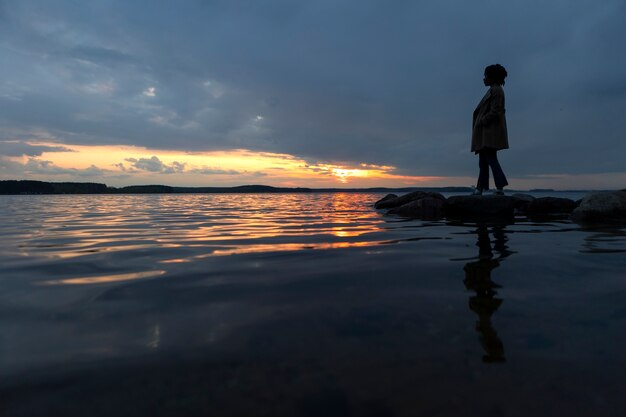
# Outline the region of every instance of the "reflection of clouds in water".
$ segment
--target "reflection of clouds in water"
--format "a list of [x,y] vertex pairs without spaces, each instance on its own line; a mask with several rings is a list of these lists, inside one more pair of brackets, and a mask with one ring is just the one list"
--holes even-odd
[[151,349],[155,349],[159,348],[161,340],[161,328],[159,323],[157,322],[152,329],[147,346],[147,347]]
[[[115,279],[100,285],[33,285],[26,296],[18,295],[6,305],[7,316],[22,318],[6,348],[2,365],[12,369],[38,364],[63,363],[70,355],[98,359],[197,350],[210,357],[216,349],[239,355],[281,355],[296,364],[303,357],[316,357],[323,346],[328,357],[348,360],[358,354],[365,362],[375,357],[394,358],[419,351],[428,356],[433,352],[455,359],[458,347],[447,344],[456,322],[469,318],[464,315],[442,313],[442,297],[459,296],[459,264],[448,262],[448,258],[465,251],[468,236],[473,258],[463,260],[471,316],[476,315],[476,331],[488,361],[505,360],[504,346],[491,320],[503,303],[498,283],[507,283],[512,264],[498,267],[510,253],[507,238],[515,235],[517,251],[534,255],[538,244],[550,254],[558,241],[570,252],[578,253],[581,239],[570,239],[578,231],[566,223],[568,233],[543,233],[564,230],[560,225],[518,223],[511,226],[480,226],[392,219],[375,212],[370,206],[380,195],[323,193],[292,195],[167,195],[6,197],[14,222],[4,225],[3,274],[24,286],[43,281],[107,277]],[[156,279],[114,280],[132,272],[152,269],[166,270],[166,274]],[[507,337],[507,349],[520,352],[516,340]],[[479,348],[470,332],[468,345]],[[440,276],[451,276],[450,287]],[[516,308],[507,303],[507,314]]]

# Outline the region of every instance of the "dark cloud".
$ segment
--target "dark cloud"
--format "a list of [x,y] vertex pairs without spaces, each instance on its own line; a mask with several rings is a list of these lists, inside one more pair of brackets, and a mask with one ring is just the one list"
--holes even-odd
[[187,170],[184,172],[196,174],[211,175],[238,175],[243,174],[243,172],[234,170],[226,170],[222,169],[203,166],[202,168],[196,168]]
[[[187,169],[187,163],[175,161],[168,165],[155,156],[148,158],[126,158],[125,161],[131,163],[129,168],[123,163],[114,164],[117,168],[124,172],[138,172],[143,171],[166,174],[183,173],[209,175],[234,175],[251,174],[246,171],[229,170],[216,167],[203,166],[198,168],[191,168]],[[256,177],[260,173],[252,173]]]
[[88,168],[81,169],[71,168],[65,168],[57,166],[51,161],[43,160],[34,157],[30,157],[25,163],[16,162],[6,158],[0,157],[0,175],[12,175],[15,177],[22,177],[31,175],[40,176],[65,176],[81,178],[85,178],[102,177],[112,171],[103,169],[91,164]]
[[72,150],[62,146],[29,145],[31,144],[16,141],[0,141],[0,155],[5,156],[19,157],[20,156],[41,156],[45,152],[72,152]]
[[171,174],[184,172],[186,164],[175,161],[168,165],[164,163],[156,156],[152,156],[151,158],[128,158],[124,161],[130,162],[132,167],[138,170],[151,172],[156,173]]
[[[60,143],[87,144],[129,144],[153,148],[189,150],[238,149],[288,153],[310,161],[364,162],[398,167],[397,173],[417,175],[474,175],[476,160],[469,152],[471,112],[485,91],[481,81],[484,65],[500,62],[510,70],[506,88],[511,149],[501,156],[510,175],[613,172],[624,171],[626,90],[623,75],[626,71],[626,56],[621,45],[626,33],[626,4],[623,0],[550,2],[432,2],[330,1],[180,1],[176,3],[137,1],[48,2],[41,0],[10,0],[0,3],[0,50],[4,73],[0,86],[1,124],[14,130],[35,128],[49,132]],[[131,162],[131,169],[167,173],[185,169],[150,159]]]

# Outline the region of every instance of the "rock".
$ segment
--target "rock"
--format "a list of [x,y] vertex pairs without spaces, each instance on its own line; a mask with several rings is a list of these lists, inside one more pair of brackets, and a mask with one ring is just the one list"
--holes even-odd
[[383,199],[375,204],[375,208],[378,209],[390,208],[399,207],[412,201],[415,201],[423,198],[430,197],[438,199],[445,201],[446,199],[442,194],[434,192],[415,191],[396,198],[391,198],[384,201],[388,196]]
[[453,196],[447,199],[444,208],[445,215],[452,218],[469,219],[500,218],[510,218],[514,216],[514,211],[517,201],[514,197],[493,195],[479,196],[469,195],[471,196]]
[[515,209],[521,211],[525,211],[528,205],[536,199],[532,196],[527,194],[516,193],[511,196],[516,200],[516,204]]
[[398,196],[395,194],[387,194],[386,196],[379,200],[374,204],[374,207],[377,209],[381,208],[379,205],[390,200],[396,199]]
[[443,208],[445,204],[445,201],[438,198],[430,197],[427,197],[415,200],[396,208],[391,209],[387,214],[393,214],[405,217],[425,219],[431,220],[438,219],[443,217]]
[[603,223],[626,222],[626,190],[618,191],[596,192],[588,194],[584,197],[579,206],[572,212],[571,219],[576,222],[583,223]]
[[517,200],[522,201],[529,203],[535,200],[535,196],[534,198],[532,195],[520,193],[516,193],[511,196]]
[[570,199],[553,197],[543,197],[541,198],[536,198],[526,206],[524,211],[529,214],[556,214],[571,213],[576,207],[576,202]]

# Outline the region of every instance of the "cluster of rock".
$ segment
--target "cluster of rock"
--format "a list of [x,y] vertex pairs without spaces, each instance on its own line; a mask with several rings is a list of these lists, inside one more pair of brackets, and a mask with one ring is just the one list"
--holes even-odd
[[379,210],[388,209],[387,213],[404,217],[424,219],[428,220],[444,218],[463,219],[501,219],[512,218],[516,215],[525,215],[532,217],[552,216],[557,215],[568,216],[574,221],[581,223],[603,223],[626,222],[626,190],[618,191],[595,192],[587,194],[582,200],[575,201],[567,198],[549,197],[536,198],[526,194],[514,194],[510,196],[487,195],[481,196],[468,195],[464,196],[453,196],[446,199],[441,193],[433,192],[417,191],[400,196],[391,193],[375,203],[374,207]]

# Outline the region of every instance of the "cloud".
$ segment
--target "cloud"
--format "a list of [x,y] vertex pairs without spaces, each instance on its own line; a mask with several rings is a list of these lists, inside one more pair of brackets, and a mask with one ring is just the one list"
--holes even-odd
[[128,158],[124,161],[130,162],[133,168],[135,168],[138,170],[146,171],[154,173],[160,173],[167,174],[180,173],[185,171],[185,163],[182,163],[175,161],[168,165],[164,163],[156,156],[152,156],[151,158]]
[[66,168],[55,165],[52,161],[44,160],[34,157],[29,157],[25,163],[17,162],[0,156],[0,176],[12,179],[28,176],[42,177],[43,178],[61,176],[80,178],[102,177],[111,172],[110,170],[102,169],[94,165],[88,167],[83,169],[71,168]]
[[174,161],[170,164],[166,164],[156,156],[148,158],[126,158],[125,161],[131,163],[129,168],[123,163],[114,164],[118,169],[124,172],[133,173],[144,171],[152,173],[171,174],[178,173],[208,175],[250,175],[259,176],[263,173],[251,173],[247,171],[241,171],[230,169],[224,169],[217,167],[211,167],[204,165],[200,167],[187,168],[189,163]]
[[72,150],[62,146],[34,145],[18,141],[0,141],[0,155],[13,157],[26,156],[41,156],[45,152],[72,152]]
[[[260,3],[180,1],[175,8],[145,0],[74,3],[70,1],[16,0],[4,2],[0,49],[3,59],[3,78],[0,82],[1,123],[15,129],[41,128],[70,144],[121,144],[191,151],[242,149],[290,154],[313,162],[336,161],[393,166],[406,175],[475,175],[477,161],[469,151],[471,113],[485,91],[481,83],[483,66],[500,61],[509,71],[506,88],[511,150],[501,154],[507,175],[615,172],[624,171],[626,126],[621,121],[626,102],[626,61],[620,42],[626,35],[626,4],[621,0],[607,0],[594,5],[582,0],[570,0],[565,8],[560,2],[495,3],[485,0],[473,2],[377,2],[368,0],[291,2],[275,0]],[[171,164],[136,160],[129,169],[166,173],[184,169]]]
[[149,88],[145,89],[142,93],[144,96],[151,97],[155,97],[156,95],[156,88],[154,87],[147,87]]
[[189,173],[207,175],[239,175],[245,173],[240,171],[234,170],[227,170],[219,168],[203,166],[202,168],[196,168],[190,169],[185,172]]
[[87,168],[80,170],[79,169],[78,175],[85,177],[98,177],[102,176],[106,173],[111,172],[108,170],[102,169],[92,164]]
[[62,175],[75,175],[81,177],[99,177],[106,173],[109,170],[104,170],[93,165],[91,165],[87,168],[82,169],[70,168],[65,168],[57,166],[50,161],[42,160],[35,158],[29,158],[27,162],[24,164],[23,169],[24,173],[29,174]]
[[119,50],[106,47],[83,45],[79,45],[72,48],[69,48],[67,52],[70,57],[81,60],[88,61],[95,64],[103,64],[105,63],[112,66],[118,64],[125,64],[133,62],[133,57]]

